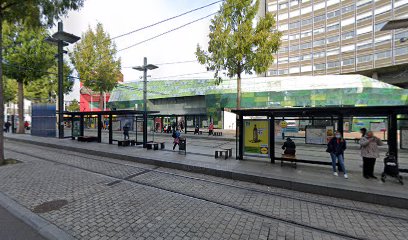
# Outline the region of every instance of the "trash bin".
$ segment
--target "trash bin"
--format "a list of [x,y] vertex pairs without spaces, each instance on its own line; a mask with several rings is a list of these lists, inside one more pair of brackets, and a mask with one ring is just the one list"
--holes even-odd
[[179,141],[179,151],[184,151],[185,154],[186,152],[186,138],[180,138]]

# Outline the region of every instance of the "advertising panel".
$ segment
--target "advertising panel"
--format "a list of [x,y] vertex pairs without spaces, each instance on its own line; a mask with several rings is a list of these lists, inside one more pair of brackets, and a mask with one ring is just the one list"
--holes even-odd
[[269,155],[269,122],[266,120],[244,120],[244,153],[250,154],[254,154],[258,155],[267,156]]
[[307,126],[306,129],[306,136],[305,140],[307,144],[327,144],[330,139],[334,136],[334,130],[333,126]]
[[73,119],[72,126],[72,137],[79,137],[80,135],[80,119]]

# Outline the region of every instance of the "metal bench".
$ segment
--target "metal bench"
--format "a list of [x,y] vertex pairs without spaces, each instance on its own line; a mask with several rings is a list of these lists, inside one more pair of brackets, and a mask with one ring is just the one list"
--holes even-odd
[[222,136],[222,132],[213,132],[213,134],[211,135],[216,136]]
[[215,158],[218,158],[223,156],[224,154],[224,159],[227,159],[228,158],[228,154],[229,150],[222,149],[219,149],[215,150]]
[[118,140],[118,146],[123,146],[121,147],[130,146],[131,145],[131,141],[129,140]]
[[158,147],[159,143],[153,142],[149,142],[148,144],[147,142],[146,148],[149,150],[154,149],[152,150],[156,150],[160,149]]
[[98,141],[98,137],[92,136],[79,136],[78,139],[79,142],[96,142]]
[[282,158],[280,159],[281,161],[281,166],[283,166],[283,162],[286,161],[287,161],[291,162],[292,166],[292,167],[297,168],[297,164],[296,155],[288,154],[282,154]]

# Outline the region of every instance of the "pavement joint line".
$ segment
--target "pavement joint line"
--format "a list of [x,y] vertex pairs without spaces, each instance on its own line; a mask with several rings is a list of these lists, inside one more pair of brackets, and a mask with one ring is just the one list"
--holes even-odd
[[[343,237],[348,239],[363,240],[367,240],[367,238],[357,236],[349,235],[348,233],[338,232],[335,231],[313,226],[295,221],[282,218],[283,217],[272,216],[258,212],[252,211],[243,207],[235,206],[218,201],[209,199],[202,197],[198,197],[191,194],[184,193],[162,187],[156,186],[152,184],[142,182],[133,180],[126,180],[107,174],[84,168],[65,163],[60,164],[92,173],[113,178],[120,182],[121,180],[131,183],[149,187],[155,189],[168,192],[182,196],[188,197],[194,199],[211,203],[234,209],[250,214],[284,223],[324,233]],[[57,162],[57,161],[40,157],[34,155],[18,152],[21,154],[37,158],[46,161],[53,162]],[[19,151],[11,150],[17,152]]]
[[75,238],[70,235],[66,232],[50,222],[21,205],[16,201],[2,192],[0,192],[0,205],[17,218],[19,219],[39,233],[43,237],[50,240],[74,240]]
[[408,209],[408,199],[375,193],[371,193],[355,190],[337,188],[294,181],[276,178],[255,175],[248,173],[244,173],[200,166],[190,165],[179,162],[174,162],[151,158],[130,156],[117,153],[113,153],[97,150],[85,149],[73,146],[65,146],[49,143],[45,143],[32,140],[22,139],[18,139],[6,137],[10,141],[18,142],[51,148],[62,149],[68,151],[72,151],[89,155],[101,156],[102,157],[141,163],[191,172],[198,173],[220,177],[271,186],[286,189],[303,192],[340,198],[351,200],[400,208]]

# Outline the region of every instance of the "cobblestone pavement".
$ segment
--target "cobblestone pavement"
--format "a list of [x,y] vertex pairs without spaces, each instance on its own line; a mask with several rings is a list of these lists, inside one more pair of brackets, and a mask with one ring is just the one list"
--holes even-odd
[[68,201],[67,205],[58,210],[40,214],[44,218],[52,222],[78,239],[348,239],[408,239],[408,211],[389,207],[286,190],[192,173],[106,158],[25,144],[16,144],[6,143],[6,157],[18,159],[24,163],[0,167],[0,190],[31,210],[39,204],[53,200],[64,199]]

